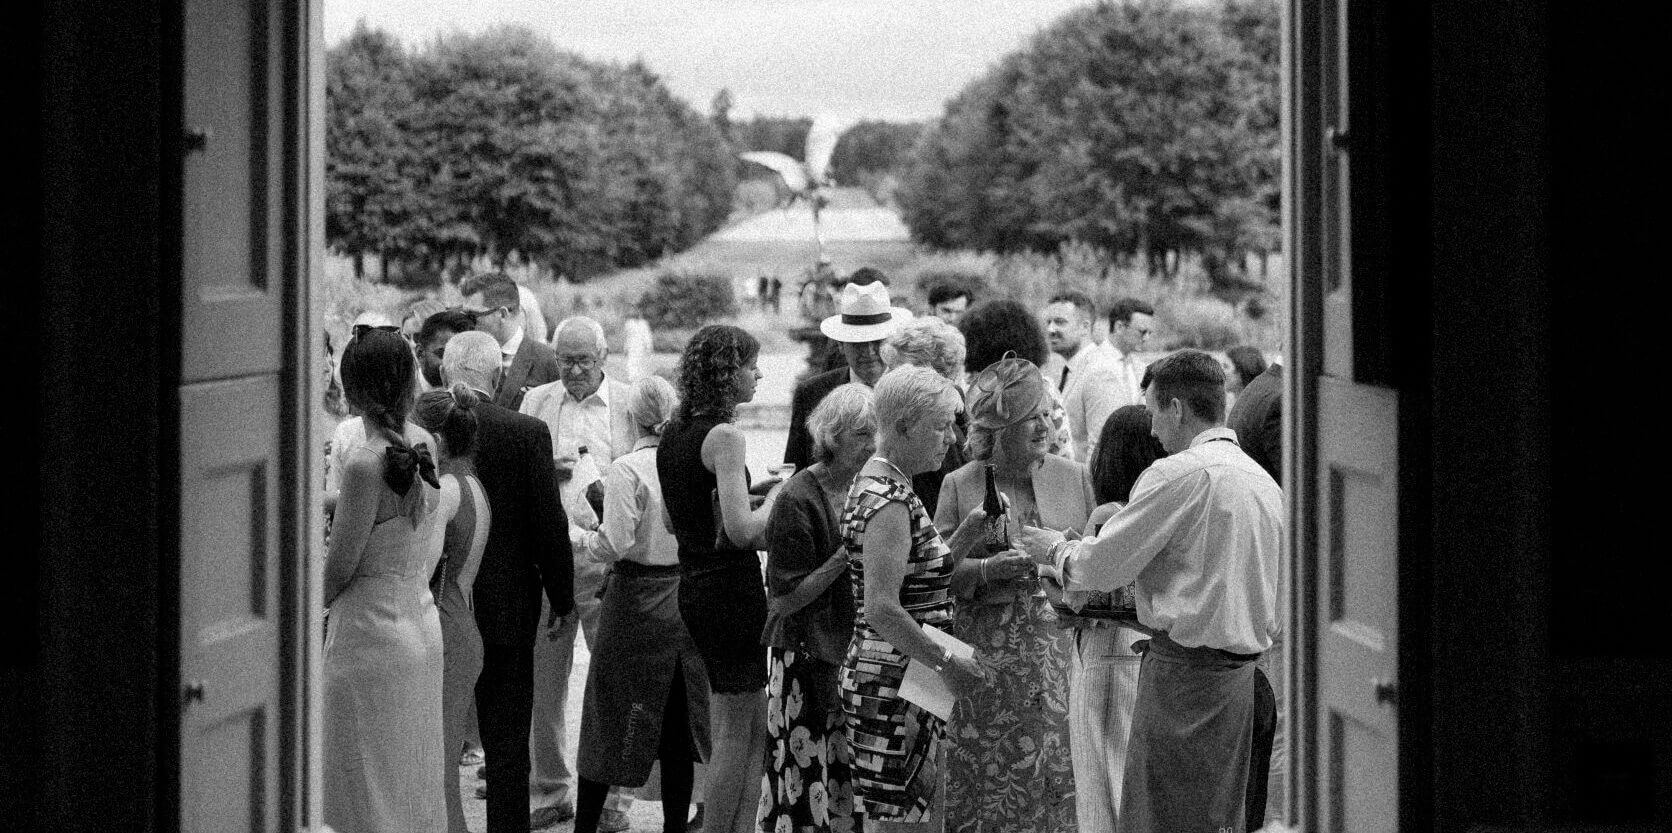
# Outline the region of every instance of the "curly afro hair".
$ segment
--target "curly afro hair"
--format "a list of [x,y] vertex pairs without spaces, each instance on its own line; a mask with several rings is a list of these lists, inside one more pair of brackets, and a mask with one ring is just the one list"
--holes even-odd
[[959,321],[958,328],[964,335],[966,343],[965,369],[973,375],[1003,358],[1006,351],[1015,351],[1016,355],[1042,367],[1049,355],[1049,347],[1044,331],[1035,315],[1018,302],[1006,299],[993,299],[980,302],[970,308]]
[[745,330],[731,325],[714,324],[703,327],[694,334],[687,344],[681,358],[678,375],[680,402],[675,418],[685,420],[697,416],[715,416],[730,421],[737,404],[736,373],[759,355],[759,341]]

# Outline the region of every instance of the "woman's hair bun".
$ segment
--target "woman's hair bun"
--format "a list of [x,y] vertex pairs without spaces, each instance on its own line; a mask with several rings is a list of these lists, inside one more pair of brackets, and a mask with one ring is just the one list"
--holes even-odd
[[462,383],[456,383],[450,388],[457,408],[465,410],[472,410],[478,404],[479,398],[474,390]]

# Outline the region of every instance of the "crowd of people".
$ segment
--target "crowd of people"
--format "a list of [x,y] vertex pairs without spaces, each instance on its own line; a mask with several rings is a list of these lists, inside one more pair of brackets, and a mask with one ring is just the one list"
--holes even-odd
[[[462,307],[424,306],[403,326],[364,316],[341,353],[341,385],[354,417],[339,424],[328,449],[325,686],[325,821],[339,832],[466,831],[459,771],[478,763],[489,833],[541,829],[572,818],[577,833],[627,830],[627,810],[658,769],[664,831],[814,831],[1252,831],[1283,815],[1281,727],[1281,367],[1256,350],[1176,351],[1146,365],[1139,357],[1156,322],[1148,303],[1123,298],[1102,311],[1084,294],[1064,291],[1036,309],[959,287],[930,287],[922,317],[894,304],[886,276],[867,268],[831,285],[836,313],[822,321],[832,365],[796,385],[784,466],[755,473],[736,415],[760,382],[758,339],[734,325],[706,325],[686,343],[674,383],[653,374],[629,382],[606,374],[607,332],[589,317],[534,324],[516,283],[494,272],[465,280]],[[577,750],[568,758],[564,718],[576,638],[590,648]],[[956,698],[949,715],[911,694],[924,668]]]

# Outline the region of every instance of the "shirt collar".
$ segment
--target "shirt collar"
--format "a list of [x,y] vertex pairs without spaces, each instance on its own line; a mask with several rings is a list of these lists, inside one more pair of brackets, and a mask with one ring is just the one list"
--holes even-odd
[[659,435],[648,435],[638,438],[635,442],[632,450],[635,451],[659,445],[661,438]]
[[1235,431],[1225,426],[1218,426],[1204,430],[1194,437],[1190,443],[1189,447],[1194,448],[1205,443],[1218,440],[1228,440],[1237,444],[1237,436]]
[[578,404],[583,404],[590,400],[597,400],[607,408],[612,406],[607,376],[602,376],[598,388],[584,400],[576,400],[564,385],[563,389],[563,397],[566,402],[574,402]]
[[505,356],[514,356],[519,350],[524,338],[524,328],[519,325],[516,329],[511,337],[501,347],[501,353]]

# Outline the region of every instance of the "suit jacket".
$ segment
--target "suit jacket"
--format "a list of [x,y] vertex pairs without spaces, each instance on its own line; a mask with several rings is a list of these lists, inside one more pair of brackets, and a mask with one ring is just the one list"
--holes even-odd
[[473,591],[476,620],[484,643],[496,645],[532,644],[539,626],[542,588],[555,611],[566,615],[573,607],[573,558],[567,530],[567,519],[560,502],[549,431],[543,421],[483,401],[477,408],[478,430],[475,460],[478,476],[494,514]]
[[1227,426],[1236,432],[1239,443],[1244,451],[1282,485],[1282,403],[1284,387],[1281,364],[1271,364],[1238,395],[1227,419]]
[[814,462],[811,436],[806,427],[806,420],[819,403],[834,389],[850,381],[850,370],[844,366],[809,378],[798,386],[793,393],[791,418],[784,458],[785,462],[794,463],[798,469],[805,469]]
[[503,377],[494,398],[495,404],[513,411],[518,409],[525,394],[531,389],[559,379],[561,374],[554,350],[526,333],[509,367]]
[[[1087,465],[1046,453],[1041,465],[1033,470],[1032,483],[1037,512],[1044,527],[1056,530],[1081,530],[1097,506]],[[944,478],[934,521],[942,536],[949,538],[967,514],[982,504],[985,494],[985,460],[972,460]],[[1007,588],[997,587],[983,599],[995,603],[1007,602],[1013,595]]]
[[[598,462],[601,468],[632,451],[637,435],[636,428],[627,410],[628,401],[632,393],[632,385],[606,376],[603,383],[608,392],[611,428],[610,432],[611,452],[607,459],[602,455],[598,455]],[[554,447],[567,438],[557,436],[558,409],[568,394],[560,379],[528,390],[518,410],[522,413],[534,416],[544,421],[552,432]]]

